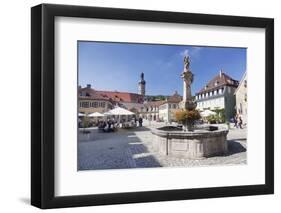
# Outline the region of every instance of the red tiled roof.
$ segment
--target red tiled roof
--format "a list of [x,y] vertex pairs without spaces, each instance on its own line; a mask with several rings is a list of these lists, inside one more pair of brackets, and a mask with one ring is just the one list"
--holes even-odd
[[145,106],[150,107],[157,107],[165,103],[167,101],[163,100],[158,100],[160,101],[149,101],[144,104]]
[[122,92],[114,91],[97,91],[97,93],[105,96],[110,98],[115,101],[118,101],[132,103],[142,103],[143,101],[143,96],[135,93]]
[[143,96],[135,93],[124,92],[112,91],[105,91],[95,90],[91,88],[86,87],[84,88],[80,88],[79,91],[79,96],[81,92],[82,93],[85,93],[81,95],[87,94],[94,99],[104,99],[111,100],[117,102],[139,103],[143,103]]
[[173,95],[168,97],[166,102],[171,103],[178,103],[182,101],[182,97],[177,93],[177,90]]
[[110,98],[107,97],[101,94],[100,94],[95,90],[91,88],[86,88],[88,87],[79,89],[79,98],[84,99],[89,99],[102,100],[106,100],[110,101]]
[[205,87],[200,90],[196,95],[206,92],[221,88],[221,87],[226,86],[230,86],[235,87],[237,88],[239,84],[239,81],[235,80],[226,74],[222,72],[216,76],[205,85]]

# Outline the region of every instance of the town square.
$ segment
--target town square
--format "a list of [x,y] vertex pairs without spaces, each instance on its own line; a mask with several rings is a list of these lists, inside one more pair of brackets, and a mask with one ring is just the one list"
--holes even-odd
[[99,133],[97,129],[93,128],[92,133],[91,140],[79,141],[78,148],[78,152],[79,159],[78,166],[78,170],[107,169],[145,168],[158,167],[183,167],[225,165],[229,165],[246,164],[247,160],[246,151],[247,147],[246,136],[246,129],[239,129],[235,128],[231,129],[228,135],[228,146],[229,152],[227,155],[207,158],[203,159],[195,159],[177,158],[159,154],[153,150],[151,140],[154,138],[149,129],[155,127],[154,125],[160,125],[156,122],[151,122],[150,125],[148,121],[143,125],[145,126],[132,130],[124,130],[122,129],[117,132],[103,134],[105,133]]
[[[81,42],[79,51],[81,51],[80,59],[81,63],[78,70],[79,77],[78,94],[78,170],[120,169],[137,168],[176,167],[214,166],[231,165],[243,165],[247,163],[247,89],[246,50],[242,48],[225,48],[186,46],[181,47],[161,45],[151,46],[136,44],[120,44],[116,49],[116,44]],[[180,53],[165,61],[156,61],[156,66],[179,71],[171,74],[165,83],[165,75],[161,76],[161,72],[156,72],[157,81],[152,81],[153,77],[149,72],[133,70],[125,76],[126,72],[120,71],[123,76],[114,76],[114,60],[117,68],[126,64],[126,59],[115,60],[110,57],[101,56],[101,52],[96,56],[102,58],[99,65],[85,59],[95,53],[95,48],[90,49],[91,45],[107,51],[121,51],[119,56],[138,53],[139,55],[140,47],[144,49],[153,48],[153,51],[161,57],[154,49],[166,48],[167,52],[181,49]],[[222,68],[214,71],[213,75],[209,74],[205,67],[198,66],[205,61],[210,66],[220,66],[224,64],[229,72]],[[109,73],[95,73],[95,66],[104,67]],[[134,59],[138,63],[142,58],[133,59],[127,66],[135,66]],[[130,76],[138,76],[135,82],[127,81]],[[113,78],[102,82],[104,74]],[[221,58],[214,58],[214,54],[222,54]],[[174,80],[174,85],[168,82]],[[126,53],[120,50],[127,49]],[[197,69],[203,70],[198,73]],[[84,59],[83,54],[87,54]]]

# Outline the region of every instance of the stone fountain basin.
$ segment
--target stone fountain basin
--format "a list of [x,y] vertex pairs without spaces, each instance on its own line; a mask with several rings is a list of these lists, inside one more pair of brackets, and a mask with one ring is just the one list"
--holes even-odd
[[183,131],[179,128],[175,126],[166,126],[158,128],[152,129],[151,131],[154,136],[153,142],[152,142],[154,150],[158,151],[161,154],[176,157],[195,159],[199,159],[213,156],[224,155],[228,152],[227,141],[228,127],[218,127],[208,125],[210,126],[202,126],[197,128],[193,131]]

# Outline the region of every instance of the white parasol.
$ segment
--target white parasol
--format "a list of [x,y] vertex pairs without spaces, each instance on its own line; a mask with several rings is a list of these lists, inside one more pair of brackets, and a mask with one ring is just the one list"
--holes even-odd
[[199,114],[203,117],[207,117],[211,115],[215,115],[216,113],[210,110],[205,110]]
[[101,113],[97,112],[95,112],[88,115],[90,117],[104,117],[105,115]]
[[136,114],[130,111],[120,107],[117,107],[109,111],[110,115],[133,115]]

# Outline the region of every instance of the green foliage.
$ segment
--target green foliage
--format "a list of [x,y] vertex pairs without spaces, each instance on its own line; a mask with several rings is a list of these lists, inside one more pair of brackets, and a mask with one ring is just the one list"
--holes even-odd
[[90,118],[88,116],[84,116],[82,120],[82,124],[84,128],[86,128],[90,127]]
[[166,100],[166,98],[169,96],[160,95],[157,95],[153,96],[146,96],[147,101],[153,101]]
[[225,118],[225,109],[214,109],[213,111],[217,113],[215,115],[211,115],[207,117],[207,121],[212,124],[217,123],[225,123],[226,119]]
[[207,121],[211,124],[213,124],[218,123],[219,119],[217,115],[211,115],[207,117]]

